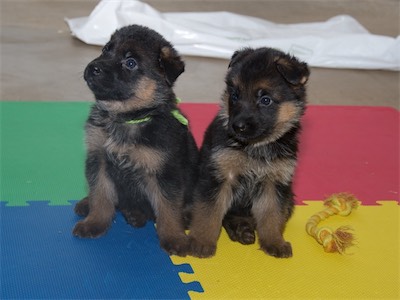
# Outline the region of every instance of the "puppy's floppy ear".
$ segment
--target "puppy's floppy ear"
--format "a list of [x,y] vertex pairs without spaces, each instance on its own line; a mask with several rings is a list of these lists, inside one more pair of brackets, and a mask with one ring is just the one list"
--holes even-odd
[[254,52],[254,49],[248,48],[244,48],[244,49],[236,51],[234,53],[231,58],[228,68],[230,68],[239,61],[241,60],[248,55],[253,52]]
[[291,57],[287,55],[276,57],[275,61],[276,67],[279,73],[284,77],[286,81],[293,85],[304,85],[307,81],[309,77],[310,73],[307,64],[298,60],[294,57]]
[[175,81],[182,72],[184,72],[185,65],[178,54],[176,50],[169,46],[164,46],[161,50],[160,54],[159,61],[160,66],[164,73],[165,79],[169,86],[173,85]]

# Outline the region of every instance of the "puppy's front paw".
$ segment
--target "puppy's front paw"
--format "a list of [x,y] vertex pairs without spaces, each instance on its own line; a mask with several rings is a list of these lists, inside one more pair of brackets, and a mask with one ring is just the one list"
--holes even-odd
[[197,240],[192,237],[190,239],[190,255],[201,258],[205,258],[214,256],[216,252],[216,244],[214,243],[205,243]]
[[280,244],[268,244],[264,243],[260,245],[262,250],[269,255],[279,258],[288,258],[293,256],[291,244],[288,242],[284,242]]
[[94,238],[98,237],[102,235],[106,232],[108,228],[108,224],[101,224],[92,222],[88,222],[84,220],[83,221],[77,222],[73,230],[73,235],[78,237],[85,238]]
[[170,255],[175,255],[183,257],[187,255],[189,246],[189,242],[187,237],[185,235],[184,237],[176,238],[166,238],[160,239],[160,246]]

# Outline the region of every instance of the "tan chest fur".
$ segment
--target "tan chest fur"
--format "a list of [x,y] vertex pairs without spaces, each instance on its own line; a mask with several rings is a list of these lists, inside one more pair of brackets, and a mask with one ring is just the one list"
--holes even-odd
[[223,149],[215,152],[212,156],[213,161],[217,167],[217,176],[224,180],[233,182],[237,180],[238,176],[247,176],[256,177],[261,180],[265,179],[273,182],[288,183],[291,181],[296,165],[296,161],[293,159],[285,159],[267,160],[255,159],[248,156],[246,152],[237,150]]
[[103,128],[92,126],[88,126],[86,129],[87,136],[86,141],[88,151],[104,151],[109,158],[117,165],[121,168],[126,168],[143,169],[148,174],[154,174],[162,166],[166,159],[165,155],[163,152],[144,145],[119,143],[114,136],[109,134]]

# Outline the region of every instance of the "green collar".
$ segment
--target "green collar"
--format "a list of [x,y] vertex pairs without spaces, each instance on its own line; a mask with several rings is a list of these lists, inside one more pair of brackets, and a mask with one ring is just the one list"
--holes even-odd
[[[186,117],[177,109],[171,111],[172,116],[176,119],[182,124],[186,126],[188,126],[188,122],[189,123]],[[124,123],[128,124],[139,124],[147,122],[151,120],[153,118],[150,116],[146,116],[146,117],[135,119],[129,120]],[[175,102],[180,103],[181,101],[178,97]]]
[[147,117],[135,119],[129,120],[124,123],[128,124],[138,124],[146,122],[151,120],[151,118],[152,117],[148,116]]
[[171,113],[174,117],[176,119],[182,124],[185,126],[188,126],[188,120],[180,111],[176,109],[177,110],[172,110]]

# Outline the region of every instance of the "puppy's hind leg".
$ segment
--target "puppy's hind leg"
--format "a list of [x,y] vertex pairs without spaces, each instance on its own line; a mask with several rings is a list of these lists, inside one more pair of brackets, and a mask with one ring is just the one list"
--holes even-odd
[[139,210],[120,209],[120,211],[123,215],[127,223],[131,225],[136,228],[138,228],[142,227],[146,225],[148,219],[146,215]]
[[85,213],[88,207],[88,214],[84,220],[77,222],[73,230],[73,235],[80,237],[93,238],[103,235],[107,230],[110,225],[115,213],[115,205],[117,201],[117,196],[114,184],[105,172],[104,168],[100,167],[99,171],[93,183],[90,187],[89,195],[78,203],[75,210],[81,213]]
[[255,243],[255,234],[256,224],[254,219],[250,211],[250,207],[242,207],[240,208],[232,209],[228,211],[224,218],[222,223],[228,235],[232,241],[236,241],[240,243],[246,245]]

